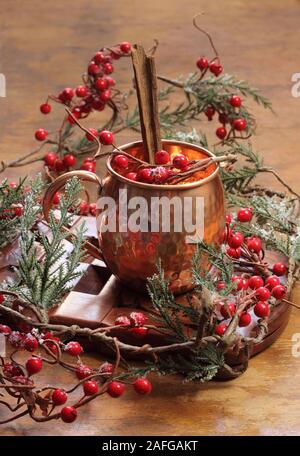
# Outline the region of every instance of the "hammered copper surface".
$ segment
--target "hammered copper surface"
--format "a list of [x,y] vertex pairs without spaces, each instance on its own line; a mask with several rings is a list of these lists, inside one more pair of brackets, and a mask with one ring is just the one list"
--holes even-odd
[[[116,204],[117,214],[116,232],[106,230],[107,214],[102,219],[99,229],[99,239],[104,261],[114,275],[130,287],[138,291],[145,291],[148,277],[152,276],[157,270],[157,264],[160,259],[166,276],[170,284],[170,290],[177,294],[185,292],[193,287],[191,279],[191,261],[195,252],[196,244],[188,242],[188,238],[196,232],[197,226],[191,234],[184,229],[180,232],[174,232],[174,208],[171,207],[170,232],[163,232],[162,228],[163,216],[160,212],[159,218],[159,232],[146,231],[133,232],[128,229],[123,232],[119,229],[119,190],[126,190],[128,202],[131,198],[141,196],[146,199],[148,207],[148,220],[150,221],[151,197],[166,197],[170,199],[177,195],[181,200],[183,208],[183,198],[191,196],[193,203],[189,215],[195,224],[195,206],[194,202],[196,197],[204,197],[204,241],[211,244],[219,242],[224,225],[224,200],[223,189],[219,175],[219,169],[216,164],[209,176],[198,181],[194,180],[183,185],[154,185],[131,181],[115,172],[108,158],[107,167],[109,172],[102,184],[101,197],[112,197]],[[95,182],[100,185],[100,179],[85,171],[72,171],[61,176],[53,182],[47,191],[44,200],[44,211],[47,218],[53,196],[66,182],[69,177],[76,175],[81,179]],[[192,160],[212,155],[209,151],[191,144],[175,141],[163,141],[163,146],[171,155],[175,153],[182,153]],[[120,147],[133,155],[142,157],[143,153],[141,141]],[[202,256],[200,265],[204,272],[208,269],[208,263],[206,257]],[[133,212],[128,210],[128,217]]]

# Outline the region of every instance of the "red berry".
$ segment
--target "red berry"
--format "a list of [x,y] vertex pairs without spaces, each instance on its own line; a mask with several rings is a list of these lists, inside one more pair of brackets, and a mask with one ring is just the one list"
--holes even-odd
[[215,331],[215,333],[220,336],[223,336],[225,333],[227,329],[228,325],[225,323],[220,323],[216,326]]
[[133,172],[129,172],[131,173],[127,173],[125,176],[127,179],[135,181],[137,180],[137,173]]
[[99,391],[99,384],[94,380],[87,380],[89,381],[85,381],[83,385],[84,394],[87,396],[91,396],[98,393]]
[[79,119],[81,116],[82,112],[81,108],[75,108],[71,110],[72,116],[70,115],[68,115],[67,120],[72,126],[75,122],[76,121],[72,118],[75,117],[77,119]]
[[45,114],[45,115],[50,113],[51,111],[51,105],[47,103],[42,104],[40,105],[40,109],[41,113]]
[[254,237],[252,237],[247,239],[247,246],[249,250],[255,252],[255,253],[259,253],[262,249],[262,242],[260,238]]
[[114,79],[112,77],[108,76],[107,75],[106,79],[108,82],[109,86],[114,86],[116,83]]
[[91,172],[95,172],[95,165],[93,163],[89,162],[84,162],[80,167],[81,170],[83,170]]
[[239,246],[237,249],[236,249],[229,247],[228,247],[226,251],[227,255],[231,257],[236,259],[240,258],[241,254],[241,250]]
[[76,164],[76,157],[72,154],[66,154],[63,159],[64,164],[67,168],[72,167],[74,167]]
[[216,132],[216,136],[220,139],[222,140],[226,138],[227,132],[227,131],[224,127],[221,127],[217,128]]
[[113,133],[110,131],[106,130],[102,130],[100,133],[99,137],[101,144],[106,145],[112,145],[114,141]]
[[34,357],[28,359],[25,366],[29,376],[33,375],[41,371],[43,364],[42,359],[34,356]]
[[111,374],[113,370],[113,365],[110,363],[106,362],[102,364],[99,369],[99,372],[103,374]]
[[65,171],[65,167],[64,163],[62,159],[57,159],[55,162],[54,167],[57,172],[61,172]]
[[101,92],[99,96],[100,100],[104,103],[108,102],[110,100],[111,96],[111,92],[108,88],[107,90]]
[[280,285],[280,281],[277,276],[269,276],[266,280],[266,286],[271,289],[273,289],[275,286]]
[[263,287],[264,283],[263,278],[260,276],[253,276],[249,278],[248,283],[250,288],[254,290],[255,289],[259,289],[257,288]]
[[43,141],[47,138],[48,134],[48,131],[42,128],[38,129],[35,133],[35,138],[39,141]]
[[105,107],[105,105],[102,100],[98,97],[97,97],[93,99],[92,104],[92,108],[98,111],[102,111]]
[[271,294],[269,290],[265,287],[259,287],[256,291],[255,296],[261,301],[267,301],[270,297]]
[[254,307],[254,312],[257,317],[263,318],[268,316],[269,312],[269,307],[267,303],[259,301]]
[[36,350],[38,348],[39,344],[37,339],[31,334],[27,334],[27,335],[24,340],[23,345],[26,350],[32,352]]
[[65,350],[69,355],[74,356],[78,356],[83,352],[83,348],[82,347],[78,342],[72,341],[66,345]]
[[209,62],[207,58],[205,57],[201,57],[197,60],[196,64],[198,68],[202,71],[207,68],[209,67]]
[[18,217],[22,216],[23,214],[23,207],[21,206],[16,206],[13,208],[15,216]]
[[12,331],[9,335],[8,340],[11,345],[15,348],[19,348],[23,346],[23,342],[24,338],[22,334],[18,331]]
[[3,374],[8,377],[11,377],[22,376],[23,372],[22,370],[17,364],[13,363],[5,363],[3,366]]
[[52,202],[54,205],[58,205],[60,202],[61,194],[60,192],[56,192],[54,195]]
[[2,294],[0,294],[0,304],[4,302],[5,298],[6,297]]
[[145,395],[150,394],[152,390],[152,385],[150,381],[146,378],[139,378],[135,380],[133,384],[134,389],[138,394]]
[[92,60],[88,66],[88,73],[91,75],[95,75],[99,73],[100,73],[100,67],[93,61]]
[[232,107],[236,107],[237,108],[241,106],[241,98],[238,96],[234,95],[229,99],[229,103],[230,103]]
[[11,189],[14,189],[18,187],[18,183],[14,181],[10,181],[8,184]]
[[125,53],[128,54],[131,50],[131,44],[128,42],[122,42],[120,45],[120,50]]
[[139,169],[137,173],[137,180],[141,182],[150,184],[154,182],[154,178],[153,171],[151,168],[141,168],[143,169]]
[[168,169],[162,166],[160,166],[155,168],[154,168],[153,172],[154,180],[155,183],[160,184],[164,182],[169,176],[169,174]]
[[223,67],[218,63],[214,61],[215,62],[213,62],[209,65],[209,69],[211,72],[212,73],[216,76],[217,76],[222,73],[223,69]]
[[215,113],[215,108],[212,106],[210,105],[209,104],[204,112],[207,117],[209,121],[211,121]]
[[220,113],[218,119],[220,123],[224,124],[228,123],[228,118],[226,114],[224,113]]
[[241,327],[245,327],[249,325],[250,324],[252,319],[250,313],[246,312],[244,312],[240,315],[239,322],[239,326]]
[[[12,331],[10,327],[6,325],[0,324],[0,333],[5,335],[9,335]],[[0,297],[2,296],[4,295],[0,295]],[[1,304],[1,299],[0,302]]]
[[283,299],[285,297],[286,291],[285,287],[282,285],[277,285],[273,288],[272,292],[272,296],[276,298],[277,299]]
[[226,224],[230,224],[232,222],[232,218],[231,214],[226,214],[225,218]]
[[95,80],[95,86],[101,91],[103,91],[107,89],[109,85],[107,79],[99,78]]
[[121,155],[116,155],[113,160],[113,164],[117,166],[118,168],[125,169],[128,167],[128,158],[124,155],[119,154]]
[[92,128],[88,128],[88,131],[91,133],[86,133],[86,139],[90,141],[95,141],[95,138],[93,137],[98,137],[98,131],[96,129]]
[[241,208],[237,213],[237,217],[238,221],[243,222],[247,222],[251,221],[253,215],[251,209],[249,208]]
[[167,164],[170,160],[170,156],[168,152],[164,150],[160,150],[155,153],[155,160],[156,164],[161,165]]
[[131,323],[136,326],[143,326],[148,320],[148,318],[144,313],[140,312],[131,312],[129,316]]
[[132,335],[134,337],[138,339],[142,339],[146,337],[148,333],[148,328],[140,326],[136,326],[138,327],[135,327],[130,330]]
[[184,155],[182,154],[178,154],[173,158],[172,163],[173,164],[175,168],[183,170],[181,169],[185,169],[189,162],[188,158]]
[[125,387],[124,384],[116,381],[114,381],[109,384],[107,391],[110,396],[114,398],[120,397],[125,391]]
[[248,280],[246,278],[238,276],[233,276],[231,280],[234,282],[237,282],[237,288],[235,288],[239,291],[242,290],[246,290],[248,287]]
[[114,69],[113,65],[110,63],[105,63],[103,66],[103,70],[105,74],[109,74],[113,73]]
[[221,290],[225,288],[226,286],[224,282],[221,281],[216,284],[216,289],[220,291]]
[[93,61],[97,64],[100,64],[105,62],[105,57],[103,52],[99,51],[95,54]]
[[77,417],[77,411],[74,407],[70,406],[65,406],[61,411],[61,418],[64,422],[69,423],[71,423],[75,421]]
[[67,393],[63,390],[61,389],[57,389],[53,391],[52,396],[52,400],[54,405],[59,406],[57,405],[62,405],[67,401],[68,397]]
[[272,269],[274,274],[278,276],[282,276],[286,274],[287,270],[287,268],[285,264],[281,262],[280,262],[273,264],[273,269]]
[[85,365],[81,364],[76,368],[75,374],[76,373],[77,378],[80,380],[82,380],[88,377],[93,373],[91,368]]
[[242,118],[238,118],[233,121],[233,128],[238,131],[242,131],[246,129],[247,125],[247,124],[246,120]]
[[84,201],[84,200],[80,202],[79,209],[79,214],[82,215],[88,215],[89,211],[90,211],[90,207],[89,203],[85,202],[87,201]]
[[235,311],[235,307],[234,303],[228,303],[226,304],[222,304],[220,308],[220,312],[223,317],[227,319],[234,315]]
[[131,326],[131,322],[129,318],[126,316],[120,316],[118,317],[117,317],[114,324],[116,325],[125,326]]
[[51,168],[52,167],[54,166],[56,159],[57,161],[57,157],[56,153],[52,152],[50,152],[46,154],[44,158],[44,161],[47,166]]
[[61,101],[66,102],[71,101],[74,96],[74,90],[71,88],[66,88],[59,94],[59,99],[60,97]]
[[82,98],[88,95],[88,88],[86,86],[80,85],[76,88],[76,96]]
[[230,247],[235,249],[241,246],[244,240],[244,238],[243,234],[239,232],[234,232],[236,233],[232,233],[228,240],[228,244]]
[[97,207],[96,203],[91,203],[89,206],[89,211],[92,216],[96,216],[97,211]]

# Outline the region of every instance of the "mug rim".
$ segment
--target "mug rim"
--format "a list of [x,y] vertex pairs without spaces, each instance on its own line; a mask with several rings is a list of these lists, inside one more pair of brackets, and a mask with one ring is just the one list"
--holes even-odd
[[[113,157],[112,155],[107,158],[106,165],[108,172],[115,177],[120,181],[142,188],[152,189],[167,190],[184,190],[193,188],[201,186],[212,180],[219,174],[220,166],[218,162],[214,164],[216,164],[216,169],[208,176],[203,179],[197,181],[182,185],[170,184],[162,185],[164,184],[150,184],[131,180],[119,174],[115,171],[111,165]],[[182,141],[174,140],[162,139],[162,145],[167,144],[182,145],[187,147],[193,149],[204,152],[209,156],[214,157],[215,159],[216,155],[204,147],[200,146],[190,143]],[[120,150],[124,150],[141,145],[142,141],[141,140],[128,143],[119,147]]]

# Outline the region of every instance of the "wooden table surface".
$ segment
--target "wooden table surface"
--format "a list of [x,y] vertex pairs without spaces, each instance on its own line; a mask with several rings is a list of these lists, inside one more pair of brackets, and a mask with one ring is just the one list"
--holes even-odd
[[[159,38],[160,46],[156,56],[159,73],[173,77],[194,71],[196,56],[209,52],[208,42],[191,27],[191,16],[200,11],[206,11],[203,24],[213,35],[226,71],[246,79],[263,90],[273,103],[277,116],[255,107],[259,127],[254,143],[263,152],[266,162],[279,170],[284,178],[299,192],[299,154],[300,132],[299,126],[300,98],[291,97],[291,75],[299,71],[300,2],[295,0],[278,1],[240,0],[206,2],[202,0],[154,0],[143,2],[82,0],[41,2],[37,0],[8,2],[0,0],[1,12],[0,47],[0,72],[6,76],[7,98],[0,98],[0,158],[5,160],[17,157],[34,148],[33,132],[40,127],[54,128],[63,113],[58,107],[49,119],[39,115],[38,107],[48,93],[56,93],[65,86],[74,86],[80,82],[80,73],[96,48],[125,40],[142,42],[148,48],[154,38]],[[119,400],[104,398],[81,409],[78,420],[73,425],[63,425],[59,421],[39,425],[26,418],[0,428],[1,435],[197,435],[237,435],[300,434],[300,358],[292,356],[292,336],[300,331],[300,312],[294,309],[288,326],[278,341],[269,349],[251,360],[249,370],[239,379],[227,383],[213,382],[206,384],[182,384],[179,377],[153,378],[154,390],[152,395],[146,398],[138,397],[130,390]],[[130,82],[130,62],[126,59],[117,63],[116,77],[121,88]],[[7,171],[6,175],[12,177],[36,172],[38,165],[29,169],[21,168]],[[86,355],[86,362],[96,365],[100,362],[99,357]],[[119,139],[119,143],[132,139],[131,132],[126,132]],[[267,182],[275,188],[280,188],[269,176]],[[300,302],[300,292],[295,291],[294,300]],[[61,384],[69,381],[55,374]],[[204,122],[199,126],[206,131],[209,123]],[[5,412],[0,408],[0,420]]]

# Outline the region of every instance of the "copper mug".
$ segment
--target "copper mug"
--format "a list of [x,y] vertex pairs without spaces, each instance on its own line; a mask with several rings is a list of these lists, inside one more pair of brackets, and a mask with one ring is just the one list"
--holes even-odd
[[[166,278],[169,282],[171,291],[176,294],[183,293],[193,288],[191,269],[193,256],[196,248],[196,243],[190,242],[191,234],[184,229],[178,233],[173,231],[174,218],[170,222],[170,228],[169,233],[162,229],[164,215],[159,213],[159,227],[157,233],[150,230],[134,232],[130,229],[109,231],[103,222],[105,218],[102,210],[97,210],[98,234],[102,258],[112,273],[128,286],[138,291],[145,291],[148,278],[157,272],[157,264],[160,259]],[[72,177],[77,176],[80,180],[97,183],[101,197],[111,197],[116,203],[116,209],[117,219],[120,210],[119,203],[120,190],[126,190],[128,201],[134,197],[143,197],[149,204],[150,211],[152,198],[165,196],[169,198],[178,197],[184,202],[186,197],[203,199],[203,207],[204,223],[203,240],[210,244],[219,244],[225,224],[224,192],[219,173],[219,164],[214,164],[212,173],[205,178],[180,185],[163,185],[149,184],[130,180],[116,172],[112,166],[112,155],[107,160],[106,165],[108,173],[102,182],[96,174],[85,171],[72,171],[59,176],[49,187],[46,192],[43,203],[44,213],[47,219],[55,193]],[[171,156],[180,153],[184,154],[191,160],[206,158],[215,155],[202,147],[179,141],[163,140],[163,149],[168,151]],[[138,158],[143,158],[143,150],[142,141],[125,144],[121,149]],[[200,267],[206,272],[209,267],[207,258],[204,254],[200,259]],[[191,220],[195,220],[194,207],[189,207]]]

